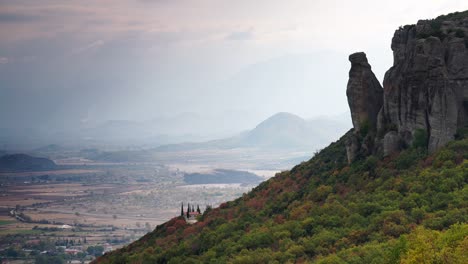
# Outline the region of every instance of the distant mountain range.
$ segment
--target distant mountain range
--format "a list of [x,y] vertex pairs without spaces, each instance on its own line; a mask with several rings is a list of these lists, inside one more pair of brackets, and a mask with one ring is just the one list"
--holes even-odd
[[92,148],[120,149],[125,148],[151,148],[162,145],[191,141],[198,142],[216,139],[234,135],[254,125],[259,120],[257,116],[251,116],[241,111],[226,111],[210,115],[202,115],[190,112],[160,117],[149,120],[139,121],[131,120],[83,121],[77,122],[55,129],[47,127],[34,127],[25,129],[0,127],[0,145],[2,149],[18,151],[27,151],[32,149],[40,151],[50,152],[58,151],[57,146],[65,149]]
[[289,113],[282,112],[274,115],[259,124],[251,130],[243,132],[233,137],[198,143],[186,143],[166,145],[156,148],[157,151],[174,151],[198,149],[211,148],[219,148],[223,149],[234,148],[255,148],[267,150],[313,150],[323,147],[330,142],[337,139],[339,136],[349,129],[350,125],[345,120],[335,119],[318,119],[306,120],[296,115]]
[[[296,115],[289,113],[282,112],[274,115],[265,120],[252,129],[231,137],[201,142],[189,142],[174,144],[169,144],[150,149],[134,150],[110,151],[100,152],[102,151],[83,152],[84,157],[95,161],[118,162],[146,162],[155,161],[155,156],[168,156],[164,153],[170,152],[174,153],[181,152],[223,150],[228,150],[243,149],[260,153],[269,153],[276,154],[283,153],[285,160],[290,159],[296,161],[301,161],[308,158],[315,151],[324,147],[331,142],[337,139],[339,135],[345,133],[351,125],[344,115],[334,118],[321,118],[306,120]],[[190,154],[185,153],[184,156],[198,155],[199,154]]]
[[[150,144],[145,146],[137,146],[129,148],[112,148],[90,147],[79,150],[73,150],[67,154],[83,157],[94,161],[117,162],[168,162],[176,160],[190,160],[197,159],[210,160],[210,154],[201,158],[200,153],[216,152],[221,149],[223,153],[230,152],[230,155],[217,157],[232,160],[240,156],[234,153],[242,149],[244,156],[253,155],[263,161],[271,160],[271,155],[275,155],[288,164],[293,164],[308,159],[316,150],[321,149],[347,131],[352,126],[348,112],[340,116],[316,118],[307,120],[291,113],[281,112],[266,119],[250,129],[233,136],[212,140],[203,140],[192,137],[172,137],[170,141],[177,143],[161,145],[155,147]],[[139,130],[142,126],[130,121],[110,121],[100,129],[94,130],[96,136],[93,140],[103,137],[108,133],[108,140],[115,140],[132,135],[140,135],[142,139],[155,134],[148,127],[137,133],[129,133],[130,129]],[[68,150],[61,145],[51,144],[32,150],[29,154],[36,156],[46,156],[55,159],[60,159]],[[179,156],[178,152],[187,152]],[[195,128],[197,123],[191,123]],[[262,152],[266,155],[257,155]]]

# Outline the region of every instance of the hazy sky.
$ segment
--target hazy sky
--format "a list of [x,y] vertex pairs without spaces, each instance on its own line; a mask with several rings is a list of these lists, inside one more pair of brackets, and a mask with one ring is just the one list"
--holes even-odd
[[391,38],[397,26],[414,23],[420,18],[432,18],[441,14],[468,9],[468,1],[433,1],[423,0],[361,1],[306,0],[300,1],[258,0],[254,1],[202,0],[98,0],[65,1],[29,0],[0,1],[0,128],[45,126],[52,128],[84,122],[118,119],[143,120],[189,112],[207,116],[228,113],[252,120],[259,120],[280,111],[292,112],[304,117],[340,114],[348,110],[345,92],[349,69],[348,54],[358,51],[365,51],[378,78],[382,80],[384,72],[391,66],[392,58],[390,47]]

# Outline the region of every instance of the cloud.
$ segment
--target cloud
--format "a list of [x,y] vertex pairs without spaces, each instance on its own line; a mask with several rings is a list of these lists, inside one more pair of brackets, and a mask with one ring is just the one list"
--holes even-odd
[[40,19],[41,17],[37,15],[33,15],[17,13],[11,13],[3,12],[1,13],[0,14],[0,23],[22,23],[36,21]]
[[254,37],[253,30],[251,29],[249,29],[245,31],[238,31],[232,32],[226,36],[226,39],[229,40],[239,41],[252,40]]
[[89,50],[98,48],[105,44],[103,40],[97,40],[84,46],[80,47],[72,52],[74,54],[85,52]]
[[8,58],[4,57],[0,57],[0,64],[7,64],[9,62]]

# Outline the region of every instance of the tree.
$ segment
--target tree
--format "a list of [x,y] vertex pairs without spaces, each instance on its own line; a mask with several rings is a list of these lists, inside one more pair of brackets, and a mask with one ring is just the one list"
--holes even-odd
[[412,145],[415,148],[425,148],[427,147],[428,139],[427,131],[423,129],[416,129],[414,133],[414,135]]
[[181,216],[185,215],[184,214],[183,202],[181,205]]
[[12,247],[11,247],[6,250],[6,254],[8,257],[12,257],[15,258],[20,256],[21,251]]
[[91,255],[94,255],[96,257],[100,256],[103,254],[104,248],[102,246],[96,245],[98,246],[91,246],[87,248],[87,252]]
[[48,256],[40,255],[35,258],[35,263],[42,264],[42,263],[47,264],[60,264],[65,263],[65,261],[62,257],[58,256]]
[[201,211],[198,204],[197,207],[197,211],[200,215],[201,213]]

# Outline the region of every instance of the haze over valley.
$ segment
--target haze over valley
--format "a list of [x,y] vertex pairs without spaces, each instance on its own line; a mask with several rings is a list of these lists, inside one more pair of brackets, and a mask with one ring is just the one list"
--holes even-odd
[[412,252],[430,247],[416,238],[431,236],[434,259],[456,261],[463,258],[460,239],[466,232],[466,152],[468,105],[466,89],[468,76],[468,11],[466,1],[308,1],[245,1],[181,0],[167,1],[127,0],[103,1],[9,0],[0,2],[0,208],[0,263],[183,263],[187,260],[197,263],[349,263],[396,263],[412,257]]
[[[212,135],[193,137],[181,134],[171,137],[169,131],[185,132],[196,126],[197,119],[190,115],[165,124],[166,129],[159,130],[156,121],[147,122],[111,121],[62,136],[70,141],[53,138],[55,143],[36,147],[42,141],[37,139],[28,147],[11,144],[11,149],[5,148],[0,158],[0,186],[2,197],[0,221],[5,222],[1,231],[5,235],[23,234],[17,242],[38,238],[42,240],[54,235],[60,241],[73,241],[74,245],[66,244],[65,248],[81,250],[96,246],[102,246],[104,251],[111,250],[130,243],[169,219],[179,215],[180,203],[191,203],[206,209],[241,196],[279,171],[288,169],[295,164],[307,160],[318,150],[350,128],[349,114],[305,120],[297,115],[281,112],[270,117],[251,128],[218,138]],[[157,130],[169,133],[162,137],[154,136]],[[6,245],[11,240],[5,236],[0,242]],[[203,135],[203,131],[194,129],[194,134]],[[53,245],[47,245],[44,249],[52,250]],[[80,258],[92,259],[83,253]]]

